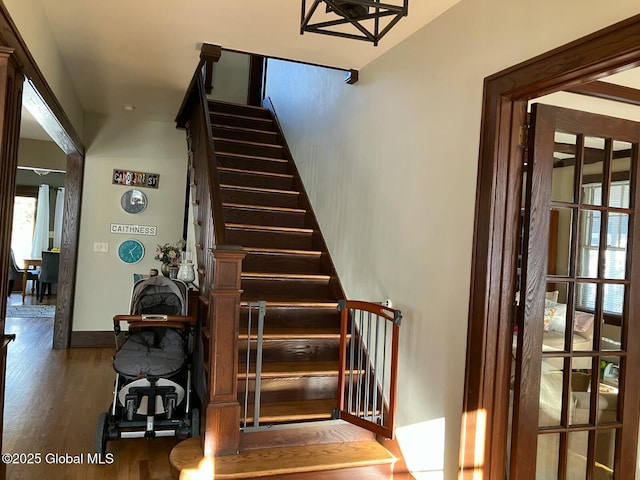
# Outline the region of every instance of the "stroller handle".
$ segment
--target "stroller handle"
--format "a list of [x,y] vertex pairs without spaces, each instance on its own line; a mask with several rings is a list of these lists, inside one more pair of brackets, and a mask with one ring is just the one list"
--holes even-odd
[[134,326],[160,326],[185,329],[189,326],[196,326],[196,319],[192,316],[169,315],[153,314],[144,314],[142,315],[114,315],[113,320],[114,328],[119,329],[121,322],[126,322]]

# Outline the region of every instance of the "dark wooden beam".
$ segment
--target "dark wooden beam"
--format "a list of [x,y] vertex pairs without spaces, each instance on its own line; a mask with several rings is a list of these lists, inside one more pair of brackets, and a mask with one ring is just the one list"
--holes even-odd
[[596,81],[567,89],[568,92],[592,97],[624,103],[636,106],[640,106],[640,90],[629,87],[601,81]]
[[359,79],[359,71],[354,69],[350,69],[347,73],[346,77],[345,78],[345,83],[349,84],[350,85],[357,83]]

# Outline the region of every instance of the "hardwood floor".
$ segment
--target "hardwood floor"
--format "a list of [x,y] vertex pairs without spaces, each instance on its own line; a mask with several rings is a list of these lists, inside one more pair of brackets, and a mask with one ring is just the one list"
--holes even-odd
[[[62,350],[51,350],[53,322],[51,318],[13,319],[7,318],[5,330],[9,333],[16,333],[17,337],[8,347],[2,453],[41,453],[41,463],[29,465],[7,464],[7,479],[88,479],[167,480],[172,478],[168,460],[169,451],[179,442],[171,437],[151,440],[134,439],[109,442],[107,451],[113,454],[113,463],[109,465],[89,465],[87,454],[93,452],[97,417],[110,406],[115,375],[111,364],[114,348],[89,348]],[[61,464],[66,455],[82,459],[82,464]],[[21,295],[14,294],[8,302],[22,303]],[[31,299],[27,295],[25,304]],[[55,302],[54,296],[49,301]]]

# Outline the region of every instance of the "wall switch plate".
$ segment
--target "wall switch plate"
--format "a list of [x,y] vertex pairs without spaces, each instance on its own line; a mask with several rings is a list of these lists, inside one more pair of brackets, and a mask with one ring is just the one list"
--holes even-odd
[[109,250],[109,243],[103,242],[94,242],[93,245],[93,251],[96,252],[103,253],[107,253]]

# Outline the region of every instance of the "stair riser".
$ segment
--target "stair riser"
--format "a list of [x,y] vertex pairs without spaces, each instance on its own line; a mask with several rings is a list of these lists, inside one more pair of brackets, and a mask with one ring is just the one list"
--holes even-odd
[[273,206],[287,208],[297,208],[299,204],[299,196],[296,194],[288,194],[265,192],[250,192],[224,188],[221,192],[222,201],[226,203],[232,203],[247,204],[265,206]]
[[[295,401],[329,399],[333,399],[337,398],[337,376],[319,376],[315,377],[303,377],[281,378],[272,379],[266,378],[262,378],[261,383],[261,405],[283,401]],[[238,397],[242,406],[244,402],[245,381],[242,379],[238,381]],[[248,402],[253,403],[253,396],[255,389],[255,380],[251,379],[248,382],[250,394]]]
[[229,128],[214,126],[213,129],[213,136],[216,137],[238,140],[272,144],[278,144],[278,135],[274,132],[270,132],[255,130],[237,130],[230,127]]
[[[339,338],[332,339],[271,339],[263,341],[262,357],[264,362],[287,362],[299,360],[302,361],[338,361],[339,355]],[[240,364],[244,365],[246,361],[246,340],[240,341],[239,352]],[[251,343],[251,353],[250,358],[255,360],[257,347],[255,339]]]
[[229,103],[214,101],[210,101],[209,104],[210,111],[242,116],[271,119],[271,115],[269,110],[264,108],[257,108],[246,105]]
[[227,240],[230,244],[241,245],[247,247],[279,248],[288,249],[310,249],[312,242],[312,234],[304,233],[283,233],[266,231],[262,232],[228,229],[227,234]]
[[[267,307],[265,317],[265,323],[274,328],[288,327],[295,328],[317,328],[326,327],[339,329],[340,325],[340,315],[337,309],[285,308],[281,308]],[[248,315],[248,307],[241,307],[240,314],[240,328],[246,331]],[[256,311],[252,312],[252,322],[256,322]]]
[[216,152],[229,153],[234,153],[244,155],[257,156],[281,159],[282,157],[282,148],[277,146],[259,145],[248,143],[241,143],[233,142],[222,139],[214,139],[214,148]]
[[[239,477],[234,475],[233,480],[252,480],[256,479],[265,480],[393,480],[393,463],[374,466],[356,467],[334,470],[323,470],[315,472],[302,472],[290,474],[263,476],[265,475],[255,476],[251,475]],[[216,474],[216,480],[226,480],[225,475],[220,476]]]
[[270,131],[275,131],[275,126],[272,120],[267,119],[249,118],[213,113],[210,116],[212,124],[217,124],[252,129]]
[[218,166],[246,170],[274,173],[279,173],[288,174],[288,166],[287,162],[281,161],[275,161],[243,157],[223,155],[225,153],[216,152],[216,161]]
[[300,298],[305,298],[330,299],[331,297],[328,284],[320,282],[295,280],[274,280],[252,279],[242,279],[241,286],[244,292],[243,295],[253,298],[262,298],[266,299],[273,298],[289,298],[293,299]]
[[255,175],[244,173],[228,172],[230,171],[221,170],[218,175],[221,183],[231,185],[253,187],[282,190],[292,190],[293,186],[292,178],[288,177],[281,177],[261,175]]
[[303,228],[305,223],[305,213],[297,213],[274,211],[266,211],[247,209],[232,207],[224,207],[224,218],[226,223],[235,223],[239,224],[275,226],[297,228]]
[[258,254],[248,253],[243,261],[243,270],[253,272],[295,273],[321,273],[320,260],[319,256]]

